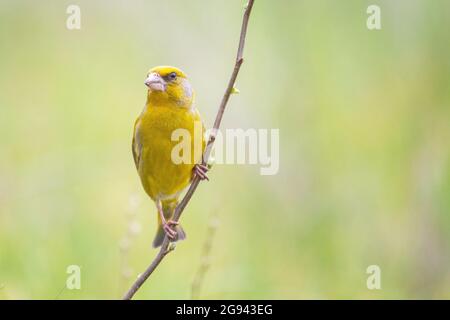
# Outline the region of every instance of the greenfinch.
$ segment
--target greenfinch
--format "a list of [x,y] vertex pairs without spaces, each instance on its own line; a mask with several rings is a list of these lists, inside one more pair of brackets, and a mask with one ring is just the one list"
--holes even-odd
[[[158,214],[158,229],[153,242],[153,247],[161,246],[166,234],[171,241],[181,240],[185,238],[186,234],[178,223],[172,220],[174,210],[179,202],[181,194],[190,183],[195,174],[201,179],[207,179],[207,168],[202,161],[202,154],[205,148],[204,129],[200,115],[194,104],[194,92],[185,73],[175,67],[165,66],[160,66],[152,69],[148,72],[144,83],[147,87],[147,98],[145,106],[135,123],[132,144],[132,151],[135,163],[143,188],[150,198],[155,202]],[[180,163],[173,160],[173,150],[179,142],[173,139],[173,132],[178,129],[187,130],[192,138],[188,146],[190,153],[189,161]],[[200,144],[201,152],[195,152],[195,130],[196,124],[200,123],[201,138]]]

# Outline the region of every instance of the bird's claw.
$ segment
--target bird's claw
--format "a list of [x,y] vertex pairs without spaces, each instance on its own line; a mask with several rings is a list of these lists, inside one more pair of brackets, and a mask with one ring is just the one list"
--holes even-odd
[[194,176],[200,177],[198,178],[201,180],[208,180],[209,182],[209,179],[207,175],[207,173],[209,169],[207,165],[203,164],[196,164],[193,169]]
[[163,229],[167,236],[172,240],[176,239],[177,233],[176,231],[172,229],[172,226],[177,226],[179,223],[175,221],[171,220],[169,220],[163,224]]

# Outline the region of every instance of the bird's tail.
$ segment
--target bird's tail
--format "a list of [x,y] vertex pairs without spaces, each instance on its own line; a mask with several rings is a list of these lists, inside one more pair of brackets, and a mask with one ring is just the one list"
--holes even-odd
[[[163,212],[166,220],[170,220],[172,218],[174,210],[179,202],[173,199],[172,201],[162,201]],[[156,248],[162,245],[165,237],[165,232],[162,226],[162,222],[158,213],[158,229],[152,244],[153,247]],[[183,229],[180,225],[174,227],[177,232],[176,238],[172,241],[184,240],[186,238],[186,234]]]

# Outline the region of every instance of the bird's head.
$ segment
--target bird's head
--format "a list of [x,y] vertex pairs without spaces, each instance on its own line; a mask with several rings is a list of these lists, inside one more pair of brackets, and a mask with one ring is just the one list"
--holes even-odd
[[179,69],[169,66],[160,66],[150,69],[144,83],[148,88],[148,102],[154,105],[172,105],[181,107],[190,108],[194,98],[194,93],[186,75]]

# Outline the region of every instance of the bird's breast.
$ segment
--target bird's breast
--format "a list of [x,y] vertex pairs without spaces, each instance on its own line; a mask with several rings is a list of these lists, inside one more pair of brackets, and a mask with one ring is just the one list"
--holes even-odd
[[[195,113],[183,108],[176,108],[154,107],[146,110],[141,116],[136,132],[136,138],[141,142],[141,162],[139,168],[139,174],[145,189],[150,196],[155,199],[160,199],[174,197],[186,187],[190,181],[193,167],[196,161],[194,138],[196,126],[201,125],[200,119]],[[186,152],[190,153],[189,161],[180,162],[180,143],[184,144],[181,153]],[[188,135],[191,139],[185,140]],[[200,123],[196,125],[196,120]]]

